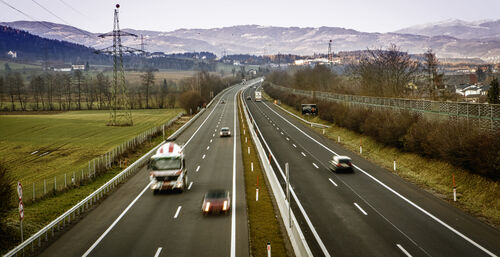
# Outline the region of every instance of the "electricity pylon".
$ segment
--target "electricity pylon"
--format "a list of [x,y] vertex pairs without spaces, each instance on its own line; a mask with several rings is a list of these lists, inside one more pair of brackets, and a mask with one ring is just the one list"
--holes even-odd
[[107,124],[109,126],[132,126],[133,124],[132,116],[125,79],[123,67],[123,53],[134,53],[141,52],[141,50],[128,47],[122,45],[121,38],[123,36],[128,36],[137,37],[137,35],[119,30],[119,9],[120,5],[116,3],[116,8],[114,11],[114,27],[112,32],[99,35],[100,38],[113,37],[113,45],[95,52],[100,53],[109,54],[113,56],[114,67],[113,72],[113,82],[111,90],[110,118]]

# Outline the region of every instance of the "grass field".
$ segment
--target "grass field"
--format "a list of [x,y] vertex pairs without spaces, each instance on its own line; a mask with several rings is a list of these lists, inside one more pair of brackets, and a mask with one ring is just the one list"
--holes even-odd
[[[424,158],[416,154],[403,152],[393,147],[387,147],[382,145],[369,137],[362,135],[315,117],[309,121],[328,125],[332,127],[325,130],[325,134],[329,139],[337,141],[340,136],[342,146],[359,153],[360,141],[362,142],[363,156],[369,160],[407,180],[432,193],[436,196],[472,214],[493,226],[500,228],[500,182],[490,180],[454,166],[446,162]],[[452,176],[455,176],[458,200],[453,203],[453,191]],[[300,112],[289,106],[282,104],[280,106],[297,115],[302,116]],[[393,170],[393,162],[396,161],[397,167],[396,171]],[[273,100],[267,94],[263,95],[269,101]],[[322,129],[314,128],[318,133],[322,133]]]
[[109,111],[74,111],[55,114],[35,115],[0,115],[0,156],[10,170],[13,177],[26,185],[46,179],[53,180],[54,176],[70,172],[77,171],[85,166],[89,160],[102,154],[131,138],[152,127],[157,126],[170,120],[182,111],[181,109],[157,109],[153,110],[133,110],[134,126],[126,127],[117,127],[105,126],[109,116]]
[[[25,216],[23,223],[25,239],[35,233],[83,199],[89,195],[116,175],[123,169],[116,166],[110,170],[102,174],[89,183],[75,188],[67,192],[50,197],[26,206],[24,210]],[[20,225],[17,204],[9,213],[7,218],[7,224],[9,228],[9,232],[13,234],[4,245],[0,244],[0,254],[4,253],[9,249],[20,243],[19,228]],[[133,151],[122,157],[122,159],[127,159],[132,162],[138,159],[162,141],[162,136],[158,136],[150,141],[146,141],[143,145]],[[187,121],[191,117],[182,117],[167,130],[165,132],[166,135],[170,135]]]
[[[250,240],[251,256],[262,257],[267,256],[266,246],[268,241],[272,244],[272,256],[290,256],[286,249],[283,237],[287,235],[282,234],[276,211],[273,207],[271,192],[268,188],[265,182],[265,175],[261,169],[258,156],[257,156],[255,147],[249,133],[242,132],[246,128],[242,111],[240,111],[240,137],[242,148],[246,192],[246,196],[250,234]],[[259,185],[259,201],[256,201],[256,188],[257,182]],[[247,154],[247,147],[250,147],[250,154]],[[255,170],[251,171],[251,164],[252,162]],[[241,103],[238,98],[239,107],[241,108]],[[247,142],[244,141],[247,136]]]

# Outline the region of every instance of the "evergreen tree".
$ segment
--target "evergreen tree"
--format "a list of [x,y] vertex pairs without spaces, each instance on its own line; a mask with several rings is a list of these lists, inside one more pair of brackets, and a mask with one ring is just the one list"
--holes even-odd
[[490,84],[490,88],[488,91],[488,102],[491,104],[500,104],[500,96],[499,87],[499,83],[497,78],[496,78],[492,80]]

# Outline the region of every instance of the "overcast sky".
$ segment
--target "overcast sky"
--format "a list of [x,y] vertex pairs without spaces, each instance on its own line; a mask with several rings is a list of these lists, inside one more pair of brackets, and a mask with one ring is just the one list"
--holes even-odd
[[[414,25],[452,19],[471,21],[493,19],[500,19],[500,0],[332,0],[255,0],[249,1],[229,0],[124,0],[120,2],[120,20],[121,28],[167,31],[183,28],[209,28],[249,24],[281,26],[315,27],[324,26],[348,28],[366,32],[388,32]],[[35,19],[66,24],[94,32],[106,32],[112,30],[113,9],[117,1],[98,0],[0,0],[0,21],[32,20],[4,4],[9,4]]]

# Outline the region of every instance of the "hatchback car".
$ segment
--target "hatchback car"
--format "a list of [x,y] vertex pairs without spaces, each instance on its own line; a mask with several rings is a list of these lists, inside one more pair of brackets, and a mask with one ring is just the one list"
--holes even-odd
[[231,135],[231,133],[229,127],[222,127],[220,131],[220,137],[230,137]]
[[202,207],[202,211],[204,215],[211,213],[222,213],[227,214],[231,208],[230,203],[231,203],[230,198],[230,194],[228,191],[220,189],[214,189],[216,190],[211,190],[206,193],[203,198]]
[[329,165],[330,169],[336,172],[340,172],[342,171],[349,172],[353,172],[353,170],[352,161],[350,157],[346,156],[333,156],[331,160],[329,161]]

